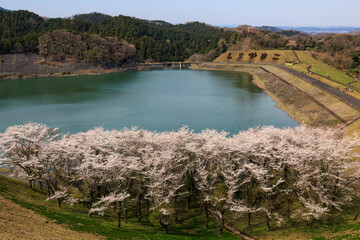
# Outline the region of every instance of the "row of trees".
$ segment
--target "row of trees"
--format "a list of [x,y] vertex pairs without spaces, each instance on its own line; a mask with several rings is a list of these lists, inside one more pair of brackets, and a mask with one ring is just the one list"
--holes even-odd
[[142,217],[142,205],[146,204],[153,217],[164,229],[168,234],[170,224],[176,221],[180,211],[200,203],[204,212],[206,229],[211,216],[218,224],[221,235],[227,223],[226,216],[234,219],[247,217],[249,226],[253,215],[264,218],[269,231],[272,222],[280,225],[288,221],[304,221],[308,224],[350,204],[357,193],[359,181],[359,163],[354,160],[353,149],[359,145],[359,139],[346,137],[332,130],[310,129],[303,127],[280,129],[269,127],[244,131],[232,136],[225,132],[206,130],[200,133],[195,133],[184,127],[178,131],[158,133],[135,128],[109,131],[99,128],[71,135],[58,135],[58,131],[41,124],[31,123],[23,125],[10,127],[0,135],[0,151],[3,155],[2,163],[18,174],[28,178],[31,187],[35,181],[49,190],[49,199],[57,199],[60,207],[63,200],[73,204],[82,204],[88,207],[90,214],[104,214],[116,208],[119,228],[121,223],[122,214],[132,205],[137,205],[139,222]]

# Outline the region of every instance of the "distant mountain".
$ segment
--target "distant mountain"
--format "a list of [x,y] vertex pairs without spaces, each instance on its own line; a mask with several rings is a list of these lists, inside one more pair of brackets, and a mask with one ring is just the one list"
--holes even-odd
[[171,27],[174,25],[165,21],[159,20],[148,20],[148,22],[157,26],[163,27],[167,28],[165,27]]
[[85,14],[78,14],[71,17],[72,19],[81,21],[86,22],[97,25],[98,24],[104,21],[109,20],[113,17],[112,16],[100,13],[94,12],[93,13]]
[[300,34],[306,34],[308,33],[292,30],[283,30],[277,33],[287,36],[288,37],[289,37]]
[[278,27],[268,26],[263,26],[258,28],[262,29],[267,30],[274,32],[280,32],[284,30]]
[[12,10],[5,9],[1,7],[0,6],[0,11],[8,11],[12,12]]
[[348,33],[354,31],[359,31],[360,29],[360,27],[356,27],[338,26],[313,26],[309,27],[305,26],[281,26],[278,28],[280,28],[284,30],[291,30],[309,33],[309,34],[328,33]]

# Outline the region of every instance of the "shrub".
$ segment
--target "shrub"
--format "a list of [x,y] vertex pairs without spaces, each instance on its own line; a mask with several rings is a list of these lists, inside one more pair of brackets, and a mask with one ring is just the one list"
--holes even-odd
[[260,58],[261,60],[265,60],[267,58],[268,54],[267,53],[263,53]]
[[239,53],[238,60],[242,59],[244,55],[244,53]]
[[251,59],[252,59],[256,57],[257,57],[257,53],[256,52],[253,52],[249,53],[250,60]]

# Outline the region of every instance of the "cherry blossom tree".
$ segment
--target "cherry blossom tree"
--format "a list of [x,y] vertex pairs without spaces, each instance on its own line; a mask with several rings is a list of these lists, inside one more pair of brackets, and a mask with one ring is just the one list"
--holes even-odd
[[33,123],[29,123],[27,124],[8,127],[5,132],[0,134],[0,153],[3,159],[2,162],[5,166],[9,167],[13,172],[21,177],[25,177],[29,182],[29,186],[32,187],[35,180],[39,178],[43,165],[37,161],[37,157],[42,150],[46,148],[48,144],[56,139],[57,135],[57,129],[50,128],[43,124]]
[[128,208],[136,203],[139,222],[142,217],[141,207],[144,200],[150,205],[151,218],[161,225],[167,234],[169,230],[169,225],[178,219],[179,212],[186,210],[183,203],[189,204],[191,197],[195,197],[201,203],[205,216],[205,225],[208,229],[210,216],[219,226],[220,235],[225,228],[238,236],[248,239],[252,238],[232,227],[227,217],[234,219],[246,217],[250,226],[252,215],[263,216],[268,230],[274,222],[279,225],[290,219],[300,219],[308,224],[351,204],[358,191],[360,176],[360,165],[353,150],[360,145],[359,137],[346,137],[337,129],[310,129],[304,126],[293,128],[280,129],[269,127],[250,129],[231,136],[226,132],[219,132],[215,130],[205,130],[200,133],[195,133],[184,127],[177,131],[158,133],[136,128],[109,131],[99,128],[74,134],[58,135],[56,129],[52,129],[42,124],[31,123],[20,126],[9,127],[5,132],[0,134],[1,163],[27,178],[31,186],[35,179],[47,186],[50,199],[57,199],[60,208],[62,200],[72,204],[80,203],[88,207],[90,215],[95,213],[104,214],[109,210],[115,208],[119,227],[123,210],[126,222]]

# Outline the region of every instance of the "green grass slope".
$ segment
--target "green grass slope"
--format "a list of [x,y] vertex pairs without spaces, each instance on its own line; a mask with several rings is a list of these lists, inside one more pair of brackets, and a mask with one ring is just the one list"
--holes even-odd
[[346,84],[346,83],[354,81],[356,79],[354,79],[337,69],[328,65],[321,61],[312,57],[312,52],[306,51],[296,51],[297,54],[301,62],[300,64],[297,64],[291,67],[296,70],[302,72],[307,73],[307,68],[311,65],[310,71],[318,74],[325,77],[330,78],[336,81]]
[[[46,201],[47,197],[45,191],[36,188],[31,190],[25,183],[2,176],[0,176],[0,195],[6,199],[10,200],[24,208],[29,209],[58,224],[63,224],[67,226],[72,230],[96,234],[104,237],[108,239],[197,239],[219,239],[218,230],[215,223],[211,222],[209,230],[205,230],[203,222],[203,217],[196,209],[190,210],[185,214],[179,215],[179,222],[170,226],[170,235],[165,235],[160,225],[152,225],[146,215],[143,222],[139,223],[135,215],[135,211],[130,210],[127,224],[123,222],[120,230],[116,226],[116,221],[115,217],[110,215],[100,216],[94,216],[90,217],[87,210],[80,205],[71,206],[63,204],[62,208],[58,208],[56,201]],[[222,239],[238,239],[226,231]],[[0,230],[0,240],[3,237]]]
[[[116,228],[116,219],[111,213],[104,216],[94,216],[90,217],[86,209],[79,205],[71,206],[64,204],[62,208],[58,208],[56,201],[46,201],[47,196],[43,190],[36,188],[31,190],[25,183],[2,176],[0,176],[0,197],[10,201],[20,206],[18,211],[24,208],[28,209],[45,218],[52,223],[60,224],[74,231],[80,231],[75,234],[88,234],[95,235],[100,238],[115,239],[207,239],[219,239],[218,228],[215,223],[211,221],[209,230],[205,230],[203,222],[203,215],[199,208],[192,209],[180,213],[179,218],[179,222],[170,225],[170,235],[164,234],[160,226],[150,222],[147,214],[141,223],[138,222],[134,211],[130,209],[128,223],[123,223],[120,229]],[[272,226],[273,231],[267,232],[263,219],[254,218],[252,226],[248,227],[245,219],[241,219],[236,223],[237,227],[244,230],[250,235],[260,239],[360,239],[360,220],[352,221],[357,212],[360,212],[360,203],[354,208],[348,209],[324,221],[315,223],[311,226],[306,226],[302,223],[293,224],[280,227]],[[239,239],[227,232],[226,231],[222,239]],[[10,227],[13,223],[8,219],[3,219],[5,215],[1,215],[3,222],[8,223]],[[0,239],[6,238],[0,228]],[[14,210],[12,214],[21,214]],[[8,226],[0,225],[5,228]]]

